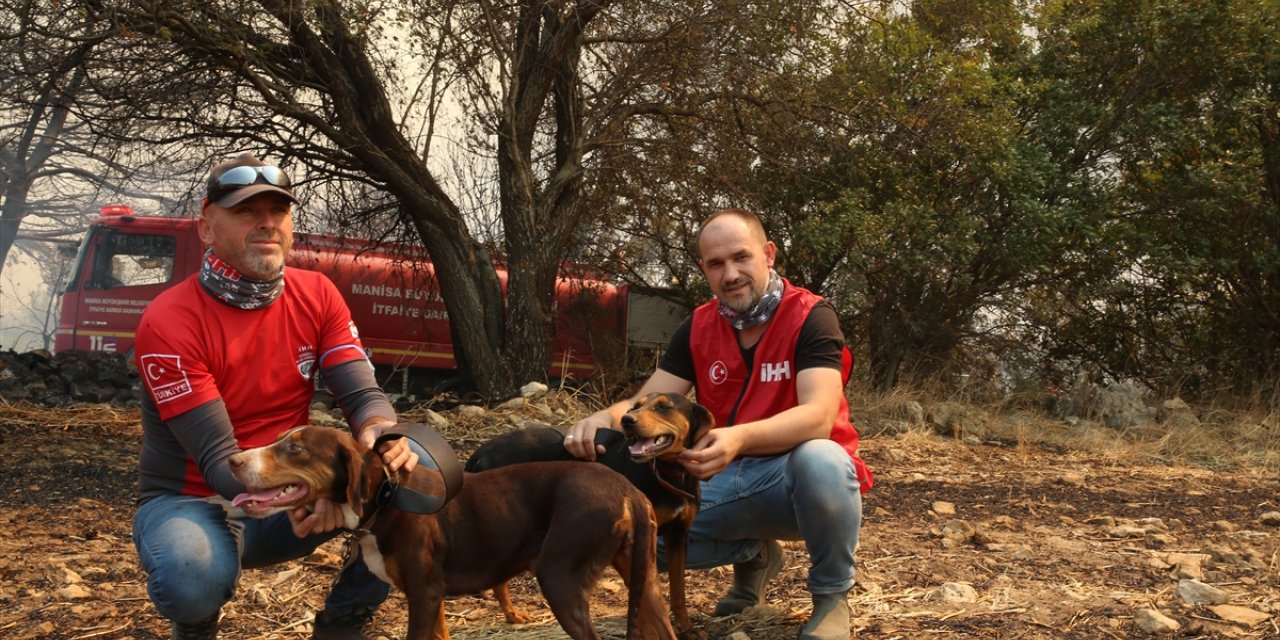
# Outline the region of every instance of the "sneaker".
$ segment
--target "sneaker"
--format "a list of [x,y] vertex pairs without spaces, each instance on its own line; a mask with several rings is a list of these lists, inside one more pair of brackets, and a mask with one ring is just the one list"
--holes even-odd
[[216,640],[219,624],[219,618],[216,613],[211,619],[192,624],[187,624],[171,622],[171,640]]
[[844,592],[813,595],[813,611],[810,618],[799,632],[799,640],[848,640],[850,631],[850,608],[848,602],[848,591]]
[[346,615],[340,616],[331,615],[326,611],[320,612],[315,618],[312,637],[313,640],[368,640],[371,636],[365,634],[373,616],[373,610],[358,610]]
[[761,546],[760,552],[749,561],[733,564],[734,583],[725,597],[718,602],[713,612],[716,617],[738,614],[745,609],[762,603],[766,585],[772,579],[781,571],[784,555],[781,545],[775,540],[765,540]]

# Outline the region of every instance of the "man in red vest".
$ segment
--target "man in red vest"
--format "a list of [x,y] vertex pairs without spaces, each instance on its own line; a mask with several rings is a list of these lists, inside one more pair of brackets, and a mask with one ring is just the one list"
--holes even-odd
[[872,487],[872,475],[857,455],[858,434],[850,423],[844,389],[852,363],[833,308],[820,297],[779,277],[773,268],[777,251],[756,215],[736,208],[714,212],[702,225],[698,237],[701,268],[715,297],[699,307],[675,332],[657,368],[633,398],[613,404],[573,425],[566,436],[566,448],[577,457],[591,459],[599,452],[592,444],[598,428],[620,428],[620,419],[637,398],[652,392],[696,392],[697,401],[712,412],[718,425],[682,456],[686,470],[702,480],[701,508],[690,533],[687,566],[703,568],[733,564],[735,582],[714,610],[717,616],[731,615],[762,602],[767,582],[781,570],[783,551],[777,540],[804,540],[811,561],[806,585],[813,598],[813,614],[800,631],[801,640],[848,640],[850,621],[848,593],[854,582],[856,550],[861,520],[861,493]]

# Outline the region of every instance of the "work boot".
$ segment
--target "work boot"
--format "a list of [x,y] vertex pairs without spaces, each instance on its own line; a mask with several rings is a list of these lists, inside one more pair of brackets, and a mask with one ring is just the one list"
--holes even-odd
[[216,613],[213,617],[201,622],[191,624],[187,624],[171,622],[171,640],[215,640],[217,636],[219,623],[219,617]]
[[850,632],[850,609],[847,598],[849,592],[844,592],[813,595],[813,611],[810,618],[801,629],[799,635],[799,640],[848,640]]
[[373,614],[373,610],[357,610],[342,616],[331,615],[327,611],[323,611],[316,616],[313,627],[312,640],[368,640],[369,636],[364,632],[371,622]]
[[718,602],[713,613],[717,617],[737,614],[749,607],[761,604],[767,583],[779,573],[782,567],[784,555],[780,544],[773,540],[765,540],[756,556],[745,562],[733,564],[734,583],[725,597]]

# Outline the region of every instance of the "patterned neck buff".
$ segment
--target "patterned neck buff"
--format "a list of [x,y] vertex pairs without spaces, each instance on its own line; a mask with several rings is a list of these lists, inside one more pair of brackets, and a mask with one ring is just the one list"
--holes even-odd
[[784,287],[783,282],[778,273],[771,268],[768,282],[761,297],[751,308],[744,312],[738,313],[721,302],[718,307],[719,313],[736,329],[740,330],[763,324],[770,319],[780,303]]
[[234,268],[220,259],[209,249],[205,254],[198,277],[200,284],[213,297],[223,303],[236,308],[251,310],[261,309],[270,305],[282,295],[285,286],[283,269],[273,280],[260,282],[247,279]]

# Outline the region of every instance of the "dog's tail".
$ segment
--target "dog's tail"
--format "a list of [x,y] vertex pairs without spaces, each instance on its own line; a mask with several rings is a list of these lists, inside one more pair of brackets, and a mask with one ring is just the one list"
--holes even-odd
[[666,607],[658,592],[657,563],[656,545],[657,541],[657,527],[656,518],[649,500],[637,492],[636,498],[631,500],[633,515],[632,545],[628,601],[627,638],[643,640],[674,640],[676,636]]

